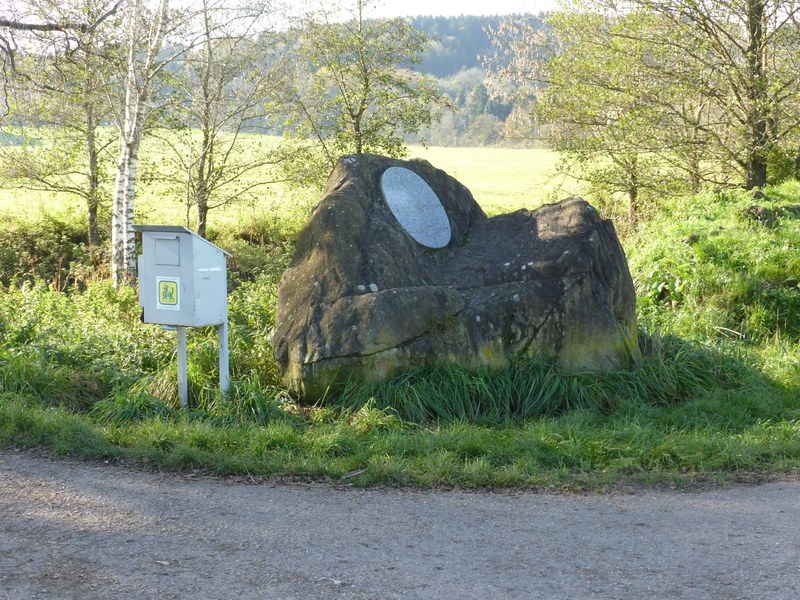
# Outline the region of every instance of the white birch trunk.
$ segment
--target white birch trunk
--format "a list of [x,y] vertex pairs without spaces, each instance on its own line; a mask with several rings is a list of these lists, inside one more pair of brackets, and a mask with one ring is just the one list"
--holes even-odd
[[123,282],[124,266],[124,246],[123,242],[125,229],[124,190],[125,180],[125,166],[127,162],[127,145],[121,140],[120,156],[118,160],[112,208],[112,241],[111,272],[113,284],[116,288]]
[[133,281],[136,271],[135,233],[133,229],[138,155],[145,115],[143,109],[153,77],[158,67],[156,60],[164,38],[169,0],[159,0],[159,9],[148,33],[146,54],[141,64],[139,60],[140,23],[142,19],[142,0],[132,0],[128,14],[129,24],[128,54],[125,82],[125,105],[124,116],[119,125],[119,153],[112,210],[112,279],[115,286]]
[[119,124],[119,152],[112,207],[112,279],[115,287],[127,282],[125,257],[127,240],[126,232],[128,228],[127,219],[127,206],[126,197],[130,149],[130,137],[138,109],[139,94],[136,80],[137,42],[139,35],[139,23],[141,15],[141,0],[132,0],[126,14],[128,29],[128,47],[126,63],[124,116]]
[[128,159],[127,180],[127,187],[125,193],[125,230],[124,261],[126,277],[131,280],[135,278],[137,266],[136,261],[135,234],[133,227],[135,222],[134,215],[134,205],[137,174],[138,152],[139,143],[141,136],[137,134],[130,150]]

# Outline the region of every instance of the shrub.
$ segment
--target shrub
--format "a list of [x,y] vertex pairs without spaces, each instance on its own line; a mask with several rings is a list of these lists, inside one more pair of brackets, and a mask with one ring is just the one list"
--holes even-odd
[[3,214],[4,225],[0,232],[0,284],[9,285],[13,280],[18,283],[29,282],[37,279],[45,281],[55,289],[61,291],[77,284],[81,285],[96,278],[105,271],[107,252],[106,244],[89,249],[87,231],[81,217],[76,214],[64,213],[43,213],[37,217],[24,217]]

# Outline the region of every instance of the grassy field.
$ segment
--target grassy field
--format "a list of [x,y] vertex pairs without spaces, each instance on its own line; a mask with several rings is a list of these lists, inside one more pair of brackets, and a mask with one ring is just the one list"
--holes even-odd
[[469,148],[411,147],[411,157],[424,159],[457,179],[469,188],[478,203],[490,214],[498,214],[524,208],[533,209],[547,202],[552,202],[580,192],[580,186],[575,182],[557,174],[556,169],[558,158],[556,153],[543,149]]
[[[534,208],[546,202],[551,202],[579,192],[579,185],[556,174],[557,155],[551,151],[538,149],[471,148],[448,148],[411,146],[409,158],[422,158],[458,179],[472,191],[474,197],[487,213],[494,214],[525,208]],[[211,213],[211,226],[223,226],[254,218],[279,216],[283,212],[296,210],[298,204],[305,206],[312,204],[317,198],[309,197],[297,198],[297,191],[289,191],[278,185],[261,187],[258,202],[225,207]],[[47,192],[0,188],[0,213],[34,216],[54,211],[81,214],[83,207],[80,199]],[[139,184],[136,209],[137,221],[141,223],[186,224],[186,214],[181,198],[166,191],[164,186],[145,179]],[[265,138],[267,143],[272,143],[274,138]]]
[[[184,203],[183,190],[185,174],[170,173],[168,168],[169,162],[164,143],[156,134],[143,139],[140,155],[136,203],[136,220],[140,223],[159,223],[175,225],[186,225],[186,209]],[[32,217],[48,212],[79,213],[84,210],[82,200],[76,196],[57,194],[53,192],[11,188],[0,188],[0,214],[7,213]],[[266,185],[260,188],[257,202],[242,203],[211,212],[211,218],[221,225],[228,225],[256,215],[273,214],[277,211],[296,206],[292,195],[282,187]],[[276,144],[278,137],[243,134],[241,142],[265,151]],[[111,163],[107,159],[104,185],[110,199],[114,175]],[[265,170],[252,172],[253,179],[270,180],[274,178]],[[190,211],[190,226],[194,226],[195,215]],[[107,215],[109,207],[104,205],[103,209]]]
[[[53,453],[132,462],[164,469],[200,469],[210,473],[324,479],[358,485],[460,486],[527,486],[590,489],[641,483],[679,485],[796,476],[800,465],[800,220],[789,207],[800,203],[800,183],[790,182],[767,190],[769,200],[759,200],[777,216],[769,228],[751,216],[752,196],[735,191],[662,201],[658,211],[624,240],[637,291],[643,363],[635,370],[610,375],[565,373],[549,365],[526,361],[497,372],[474,373],[438,368],[416,372],[378,386],[351,386],[325,406],[300,406],[281,388],[268,336],[274,324],[276,284],[291,255],[298,217],[296,205],[286,202],[247,208],[218,221],[215,241],[234,253],[230,299],[232,395],[222,398],[216,390],[216,331],[194,328],[189,334],[190,411],[177,409],[174,334],[140,322],[135,289],[114,290],[100,275],[81,242],[83,225],[80,211],[63,213],[71,203],[60,198],[38,207],[6,195],[5,218],[0,217],[0,437],[0,446],[49,448]],[[547,188],[555,157],[541,150],[414,149],[412,153],[459,177],[489,212],[531,207],[564,195]],[[174,205],[145,195],[140,207],[147,219],[181,223]],[[31,211],[29,220],[15,220],[25,210]]]

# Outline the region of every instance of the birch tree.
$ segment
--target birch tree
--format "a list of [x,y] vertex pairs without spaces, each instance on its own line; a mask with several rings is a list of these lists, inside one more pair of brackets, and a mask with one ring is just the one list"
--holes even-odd
[[112,208],[112,279],[115,286],[131,281],[135,275],[136,263],[134,226],[134,212],[139,152],[144,125],[156,78],[165,66],[181,52],[181,48],[164,50],[163,46],[170,29],[169,0],[156,0],[153,10],[147,10],[146,0],[129,0],[124,12],[126,57],[124,61],[123,93],[122,112],[117,117],[119,145]]

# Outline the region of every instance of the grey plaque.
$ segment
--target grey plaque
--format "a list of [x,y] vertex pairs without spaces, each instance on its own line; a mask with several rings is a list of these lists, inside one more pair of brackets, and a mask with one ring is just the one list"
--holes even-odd
[[392,213],[403,228],[418,242],[424,246],[435,249],[444,247],[450,242],[451,232],[449,220],[440,200],[425,180],[411,170],[401,167],[391,167],[382,173],[380,184],[382,194]]

